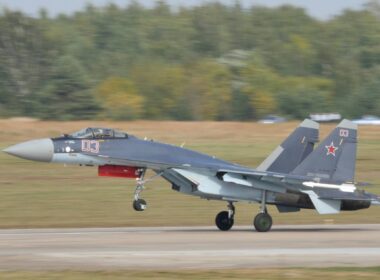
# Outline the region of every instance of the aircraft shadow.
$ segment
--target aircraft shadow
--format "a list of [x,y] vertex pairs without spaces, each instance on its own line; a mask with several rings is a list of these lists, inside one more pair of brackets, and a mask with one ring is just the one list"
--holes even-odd
[[[266,234],[280,232],[360,232],[377,231],[376,229],[364,228],[366,227],[361,228],[357,227],[349,228],[323,228],[325,227],[317,228],[300,228],[296,227],[298,228],[274,228],[270,230],[271,231],[264,234]],[[188,232],[199,233],[216,232],[220,231],[217,228],[213,229],[202,229],[196,228],[194,229],[186,229],[170,230],[170,232],[180,232],[184,233]],[[234,228],[229,231],[226,231],[226,233],[241,232],[256,232],[254,228],[250,228],[243,228],[245,229]]]

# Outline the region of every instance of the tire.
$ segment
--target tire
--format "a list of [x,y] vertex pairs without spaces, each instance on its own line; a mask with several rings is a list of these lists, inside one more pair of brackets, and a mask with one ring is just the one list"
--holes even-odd
[[254,226],[257,232],[267,232],[271,229],[272,225],[272,219],[270,215],[266,213],[260,213],[255,217],[254,222]]
[[231,229],[234,223],[234,219],[232,218],[231,220],[228,216],[228,211],[222,211],[216,216],[215,221],[215,223],[219,230],[223,231],[227,231]]
[[147,205],[146,201],[142,199],[137,199],[139,200],[134,200],[133,202],[133,206],[134,210],[139,211],[143,211],[145,210]]

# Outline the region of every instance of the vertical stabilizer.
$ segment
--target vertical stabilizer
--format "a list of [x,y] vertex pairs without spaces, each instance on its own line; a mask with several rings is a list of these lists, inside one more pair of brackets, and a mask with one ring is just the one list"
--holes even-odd
[[291,173],[297,175],[309,176],[324,181],[338,183],[354,181],[357,143],[357,125],[348,120],[343,120],[317,148]]
[[287,138],[257,167],[257,170],[263,171],[267,171],[283,173],[288,173],[292,171],[298,165],[313,151],[314,145],[318,140],[319,130],[319,124],[315,122],[308,119],[305,119]]

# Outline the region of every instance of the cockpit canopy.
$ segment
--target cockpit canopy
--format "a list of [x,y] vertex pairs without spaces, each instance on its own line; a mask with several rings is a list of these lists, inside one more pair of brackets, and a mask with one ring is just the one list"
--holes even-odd
[[86,128],[71,134],[68,136],[75,138],[128,138],[128,134],[123,132],[108,128]]

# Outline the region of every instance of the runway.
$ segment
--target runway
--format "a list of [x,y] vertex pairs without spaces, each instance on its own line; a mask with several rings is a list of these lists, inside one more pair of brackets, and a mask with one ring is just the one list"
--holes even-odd
[[213,227],[146,227],[142,228],[34,229],[0,230],[0,270],[52,270],[71,269],[92,270],[125,269],[196,269],[229,268],[282,267],[376,266],[380,266],[380,225],[312,225],[308,226],[275,226],[270,233],[257,233],[249,227],[236,227],[228,232],[221,232]]

